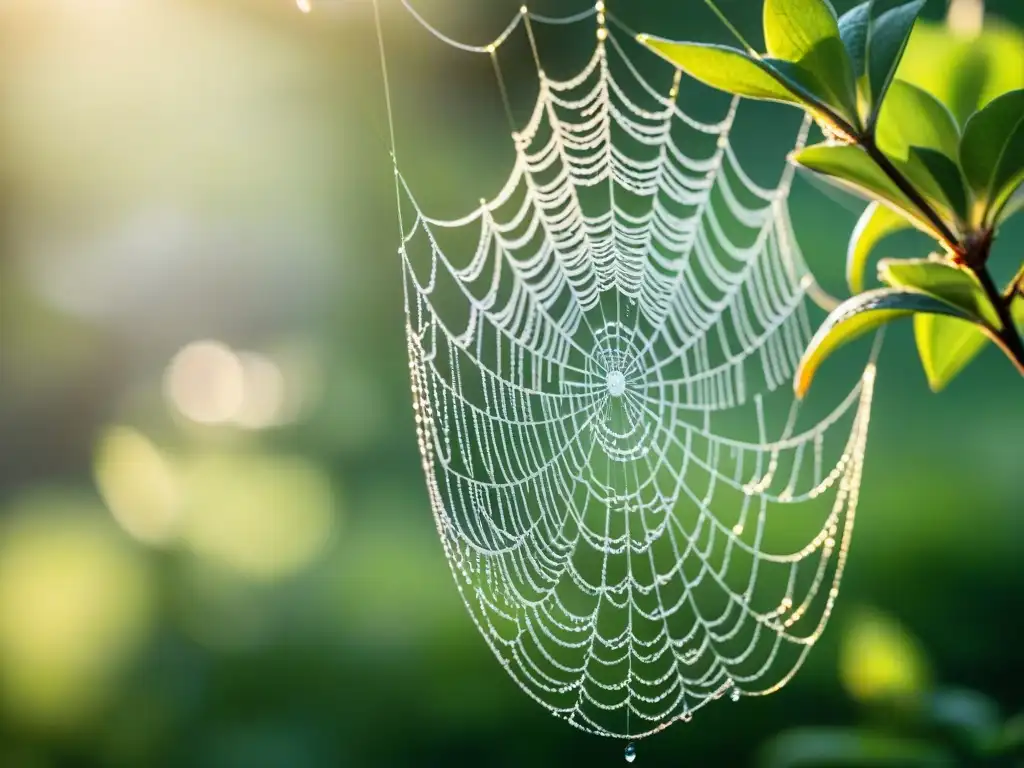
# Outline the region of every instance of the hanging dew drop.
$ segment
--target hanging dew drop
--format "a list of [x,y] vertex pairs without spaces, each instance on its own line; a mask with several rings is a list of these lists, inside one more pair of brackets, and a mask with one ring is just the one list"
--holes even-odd
[[636,748],[635,743],[630,742],[627,746],[624,752],[624,756],[627,763],[631,763],[635,761],[636,757]]
[[729,696],[732,702],[737,702],[741,699],[741,692],[738,687],[733,686],[730,691]]

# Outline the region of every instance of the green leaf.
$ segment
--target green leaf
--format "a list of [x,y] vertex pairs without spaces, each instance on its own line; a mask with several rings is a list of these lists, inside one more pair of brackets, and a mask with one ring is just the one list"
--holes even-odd
[[802,59],[824,40],[839,38],[838,22],[834,9],[824,0],[766,0],[763,7],[764,35],[768,54],[775,58],[796,62]]
[[1001,209],[995,212],[992,218],[994,223],[1000,223],[1009,218],[1017,212],[1024,209],[1024,186],[1018,186],[1016,190],[1010,195],[1003,205]]
[[940,151],[951,159],[959,158],[960,131],[954,117],[946,107],[931,94],[909,83],[897,79],[892,82],[887,96],[879,111],[875,137],[878,147],[887,154],[900,159],[907,159],[911,145]]
[[637,40],[695,79],[713,88],[737,95],[753,99],[774,101],[802,106],[815,103],[814,97],[795,83],[785,81],[782,75],[760,60],[736,49],[718,45],[670,41],[645,35],[639,35]]
[[[917,315],[915,319],[915,338],[921,360],[930,388],[936,392],[941,391],[984,349],[990,338],[981,326],[958,319],[935,315]],[[1011,314],[1018,331],[1024,333],[1024,299],[1018,295],[1011,306]]]
[[935,188],[930,190],[930,185],[924,186],[930,197],[938,197],[944,203],[943,207],[952,213],[956,222],[965,222],[968,216],[968,198],[961,172],[956,163],[946,155],[937,150],[921,147],[912,147],[908,159],[912,165],[924,168]]
[[951,109],[961,126],[981,107],[1002,93],[1024,87],[1024,30],[1000,20],[997,16],[987,14],[980,35],[963,36],[943,22],[931,22],[921,19],[916,24],[899,67],[898,76],[930,92]]
[[822,727],[805,727],[782,733],[767,744],[757,765],[767,768],[858,768],[865,766],[876,768],[950,768],[957,763],[942,745],[931,744],[924,740],[875,732],[865,729]]
[[808,169],[824,175],[831,182],[870,200],[880,200],[901,211],[922,230],[937,237],[939,236],[930,222],[919,214],[914,206],[898,188],[879,168],[860,146],[816,144],[799,150],[790,155],[792,161]]
[[914,0],[894,8],[880,15],[872,25],[867,45],[868,73],[871,97],[875,108],[882,104],[906,46],[915,22],[926,0]]
[[965,127],[959,150],[961,166],[969,184],[980,200],[984,202],[984,218],[996,207],[991,204],[1001,197],[1003,203],[1013,192],[1012,185],[1024,169],[1024,89],[1019,89],[999,96],[970,118]]
[[774,58],[765,58],[760,60],[784,77],[786,81],[795,83],[814,96],[818,102],[850,126],[859,129],[854,81],[845,50],[837,37],[823,42],[814,50],[798,62],[787,61]]
[[798,398],[803,398],[807,391],[817,370],[825,359],[842,346],[889,322],[921,312],[959,317],[969,319],[969,315],[953,305],[922,292],[896,288],[885,288],[866,292],[847,300],[832,312],[815,334],[804,353],[796,374],[794,388]]
[[996,172],[996,177],[993,187],[986,224],[998,222],[1002,217],[1002,213],[1024,182],[1024,114],[1007,144],[999,167]]
[[839,20],[838,24],[840,37],[849,55],[854,76],[858,79],[866,74],[866,53],[870,24],[873,0],[867,0],[844,14]]
[[959,309],[966,316],[985,323],[997,330],[1001,329],[1002,323],[996,310],[987,296],[980,282],[973,273],[948,262],[932,259],[913,259],[905,260],[883,259],[879,264],[879,278],[892,287],[915,289],[942,300]]
[[[765,36],[769,62],[778,70],[802,83],[824,103],[850,123],[857,123],[854,75],[847,52],[840,38],[838,23],[834,10],[826,0],[766,0],[763,11]],[[787,64],[800,66],[796,78],[788,70]]]
[[964,689],[944,689],[932,693],[927,703],[926,716],[929,721],[962,743],[965,742],[980,754],[998,743],[1002,728],[1003,719],[998,705],[982,693]]
[[881,203],[873,202],[867,207],[856,225],[849,244],[847,257],[846,276],[849,287],[854,294],[864,291],[864,272],[867,261],[875,246],[888,235],[914,225],[904,216]]

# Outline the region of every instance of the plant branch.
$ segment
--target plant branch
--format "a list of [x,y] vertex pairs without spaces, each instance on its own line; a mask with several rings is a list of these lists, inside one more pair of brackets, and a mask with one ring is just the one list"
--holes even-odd
[[910,201],[927,219],[939,235],[945,246],[953,253],[959,256],[963,256],[965,252],[964,247],[935,211],[914,187],[877,146],[872,137],[866,136],[861,139],[861,145],[874,162]]
[[1009,302],[1005,302],[1002,296],[991,277],[986,267],[981,266],[973,269],[988,297],[995,308],[1003,326],[993,339],[1003,350],[1015,365],[1019,373],[1024,377],[1024,342],[1015,327],[1009,308]]

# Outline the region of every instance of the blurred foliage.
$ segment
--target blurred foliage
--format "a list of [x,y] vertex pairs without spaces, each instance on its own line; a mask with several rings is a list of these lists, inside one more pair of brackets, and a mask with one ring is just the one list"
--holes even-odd
[[[360,766],[621,764],[623,745],[585,736],[548,716],[509,682],[466,617],[441,552],[425,493],[410,407],[394,205],[369,4],[324,2],[303,16],[290,0],[38,0],[0,4],[0,698],[0,767],[229,768]],[[955,680],[986,693],[1002,712],[1020,711],[1024,663],[1015,629],[1024,577],[1021,568],[1019,381],[990,349],[942,395],[943,419],[919,398],[920,370],[895,349],[910,340],[898,330],[882,355],[858,523],[834,623],[791,686],[771,698],[712,707],[638,746],[638,764],[749,766],[761,743],[784,729],[885,720],[884,735],[949,750],[948,742],[900,725],[879,702],[852,703],[839,686],[852,673],[869,690],[907,687],[919,679]],[[475,203],[481,182],[500,180],[508,169],[507,129],[490,62],[449,55],[390,1],[384,7],[401,147],[426,189],[446,203]],[[797,235],[824,285],[842,285],[845,242],[856,217],[799,179],[792,196]],[[698,3],[618,3],[627,23],[681,37],[728,42],[717,19]],[[459,38],[488,40],[521,3],[424,0],[415,4]],[[796,123],[781,109],[738,129],[736,149],[756,178],[767,178],[781,159],[762,148],[791,142]],[[842,629],[862,603],[879,607],[921,638],[887,657],[885,620],[855,653]],[[946,722],[999,722],[997,742],[1024,742],[1024,718],[1001,722],[977,697],[952,698],[941,707]],[[1019,0],[990,0],[983,35],[1024,22]],[[542,41],[558,64],[571,64],[594,38],[561,30],[562,39]],[[757,3],[723,0],[722,9],[752,41],[761,27]],[[1024,230],[1011,220],[993,258],[1008,265]],[[527,50],[519,67],[504,61],[511,84],[528,84],[535,73]],[[878,244],[878,255],[899,255],[917,233],[904,231]],[[562,13],[587,7],[585,0],[539,0],[539,11]],[[1002,45],[990,71],[1012,75],[1013,46]],[[920,24],[904,61],[916,57]]]
[[1017,766],[1024,757],[1024,741],[1020,740],[1019,724],[1024,712],[1006,721],[996,703],[977,691],[933,685],[925,670],[929,664],[917,641],[894,619],[874,612],[866,612],[851,621],[843,638],[841,669],[845,688],[862,705],[861,718],[865,724],[858,728],[800,728],[784,731],[763,748],[760,764],[767,768],[870,766],[884,767],[981,766]]

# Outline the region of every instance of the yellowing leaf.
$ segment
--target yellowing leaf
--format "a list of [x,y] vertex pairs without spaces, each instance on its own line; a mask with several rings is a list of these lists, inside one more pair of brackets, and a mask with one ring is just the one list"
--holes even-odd
[[804,353],[795,377],[794,388],[798,398],[804,397],[818,368],[831,354],[844,345],[885,324],[918,312],[924,312],[969,318],[963,310],[925,293],[895,288],[887,288],[865,292],[846,301],[833,311],[814,335]]
[[861,293],[864,289],[864,272],[867,261],[876,245],[888,235],[913,226],[911,220],[881,203],[873,202],[865,210],[858,222],[851,237],[847,255],[846,278],[852,293]]

